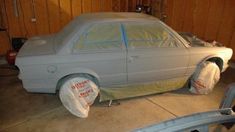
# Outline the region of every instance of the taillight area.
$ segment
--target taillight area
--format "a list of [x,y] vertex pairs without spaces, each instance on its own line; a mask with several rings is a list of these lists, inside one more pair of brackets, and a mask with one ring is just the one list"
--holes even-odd
[[6,59],[8,63],[8,64],[13,65],[15,64],[15,60],[18,52],[14,50],[9,50],[6,55]]

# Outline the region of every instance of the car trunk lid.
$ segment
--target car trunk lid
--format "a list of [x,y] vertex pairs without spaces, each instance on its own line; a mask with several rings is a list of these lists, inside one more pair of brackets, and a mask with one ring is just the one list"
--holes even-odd
[[17,56],[18,57],[35,56],[44,55],[48,55],[53,54],[55,53],[54,46],[54,35],[47,35],[49,36],[44,36],[34,37],[26,41],[25,43],[20,50]]

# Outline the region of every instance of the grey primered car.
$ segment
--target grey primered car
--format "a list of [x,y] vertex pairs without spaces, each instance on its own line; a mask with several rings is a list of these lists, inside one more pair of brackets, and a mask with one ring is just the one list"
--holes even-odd
[[85,14],[78,17],[70,23],[61,31],[57,34],[46,36],[33,37],[26,42],[20,50],[16,59],[16,65],[20,68],[20,73],[19,77],[22,81],[25,89],[30,92],[55,93],[58,88],[57,85],[66,77],[77,74],[81,74],[93,79],[99,87],[106,87],[123,86],[142,83],[149,83],[154,81],[182,77],[190,77],[194,72],[197,65],[205,61],[215,61],[222,73],[228,66],[228,62],[232,55],[232,49],[221,46],[208,44],[200,39],[183,34],[179,34],[156,18],[147,15],[136,13],[94,13],[92,14]]

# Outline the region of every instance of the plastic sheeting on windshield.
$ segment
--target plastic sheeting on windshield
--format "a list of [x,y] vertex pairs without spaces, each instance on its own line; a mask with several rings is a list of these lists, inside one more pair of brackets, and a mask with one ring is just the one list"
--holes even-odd
[[177,90],[175,89],[183,88],[187,83],[188,77],[181,77],[183,78],[178,78],[166,80],[158,81],[152,83],[146,84],[139,84],[128,86],[121,87],[105,88],[100,87],[100,102],[110,100],[124,99],[126,98],[142,96],[147,95],[153,94],[160,93],[168,91]]

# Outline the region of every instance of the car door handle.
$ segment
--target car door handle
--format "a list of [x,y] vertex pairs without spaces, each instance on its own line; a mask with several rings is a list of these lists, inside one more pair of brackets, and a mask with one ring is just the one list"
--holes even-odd
[[135,55],[137,56],[129,56],[128,58],[128,62],[133,62],[134,60],[139,58],[139,56]]
[[137,55],[133,56],[129,56],[134,59],[138,59],[140,57]]

